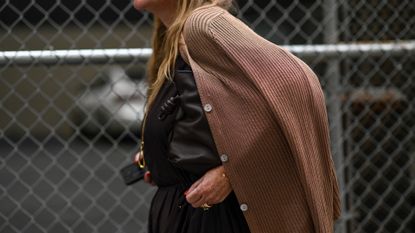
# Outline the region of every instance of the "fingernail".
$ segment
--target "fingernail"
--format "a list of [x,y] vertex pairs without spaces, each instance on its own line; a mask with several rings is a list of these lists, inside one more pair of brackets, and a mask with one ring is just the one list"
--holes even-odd
[[187,190],[184,192],[184,196],[186,196],[187,195],[189,190]]

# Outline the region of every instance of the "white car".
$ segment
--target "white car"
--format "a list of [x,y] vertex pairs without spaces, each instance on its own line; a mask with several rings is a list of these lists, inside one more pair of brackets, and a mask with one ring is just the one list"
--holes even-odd
[[137,81],[133,81],[126,73],[124,69],[118,66],[113,66],[106,70],[104,74],[104,83],[100,85],[91,87],[82,95],[78,99],[79,112],[76,117],[75,122],[82,132],[88,136],[100,134],[106,134],[117,137],[122,136],[128,136],[129,133],[139,136],[139,130],[144,114],[144,109],[147,87],[146,83],[143,78]]

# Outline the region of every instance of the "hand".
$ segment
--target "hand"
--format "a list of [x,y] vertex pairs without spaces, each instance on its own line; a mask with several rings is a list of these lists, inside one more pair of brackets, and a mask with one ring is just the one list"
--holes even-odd
[[135,156],[134,158],[134,162],[137,163],[138,163],[139,159],[141,163],[143,159],[140,155],[141,154],[140,151],[138,151]]
[[225,175],[223,166],[219,166],[219,167],[212,169],[205,173],[205,175],[195,182],[185,193],[187,201],[195,208],[201,207],[204,204],[212,205],[215,204],[220,203],[231,193],[232,189],[231,185],[228,179]]
[[[148,171],[146,171],[144,175],[144,181],[149,184],[154,186],[156,185],[153,181],[151,177],[151,173]],[[135,155],[134,162],[137,163],[137,167],[138,165],[138,161],[141,160],[141,165],[142,163],[143,158],[144,157],[140,156],[140,152],[139,152]]]
[[153,181],[151,177],[151,173],[148,171],[146,171],[144,175],[144,181],[149,184],[153,186],[157,185],[153,182]]

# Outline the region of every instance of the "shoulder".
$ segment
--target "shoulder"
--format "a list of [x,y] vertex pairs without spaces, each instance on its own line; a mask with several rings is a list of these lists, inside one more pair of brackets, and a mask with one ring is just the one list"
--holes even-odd
[[226,10],[220,7],[216,6],[209,5],[207,6],[203,6],[198,8],[193,11],[187,19],[184,25],[183,34],[185,38],[193,39],[197,40],[212,37],[212,24],[221,21],[225,20],[229,17],[234,17],[229,14]]
[[214,25],[223,24],[219,21],[223,21],[222,15],[226,15],[229,13],[226,10],[217,6],[208,5],[196,9],[190,14],[185,23],[182,31],[183,41],[186,48],[187,48],[188,54],[191,58],[199,63],[211,63],[213,58],[224,52],[222,46],[217,37],[218,34],[215,29]]
[[217,6],[213,6],[209,5],[207,6],[203,6],[196,9],[191,13],[187,19],[185,24],[184,27],[185,30],[197,30],[206,29],[210,26],[208,25],[219,16],[227,12],[226,10]]

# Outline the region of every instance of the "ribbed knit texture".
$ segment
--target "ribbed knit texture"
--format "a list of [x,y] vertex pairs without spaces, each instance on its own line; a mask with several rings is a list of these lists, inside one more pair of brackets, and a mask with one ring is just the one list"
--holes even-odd
[[340,216],[340,207],[338,186],[330,151],[328,124],[324,96],[318,79],[308,66],[284,49],[260,37],[243,23],[221,8],[209,6],[197,9],[187,20],[183,33],[184,42],[181,47],[181,55],[189,62],[194,74],[202,104],[212,104],[212,110],[206,114],[219,154],[227,154],[230,160],[223,164],[239,202],[247,204],[249,209],[244,214],[253,233],[282,232],[280,233],[333,232],[333,222]]

